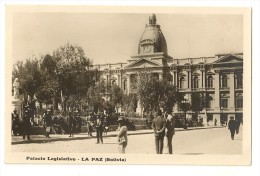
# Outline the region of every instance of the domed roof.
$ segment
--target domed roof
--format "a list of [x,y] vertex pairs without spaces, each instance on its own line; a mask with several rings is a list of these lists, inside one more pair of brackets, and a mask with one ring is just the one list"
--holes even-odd
[[158,52],[162,52],[166,54],[167,54],[167,44],[164,36],[160,28],[160,25],[157,25],[156,22],[156,17],[154,13],[153,15],[149,17],[149,25],[147,25],[146,24],[145,29],[140,39],[139,43],[138,54],[143,54],[141,48],[143,45],[147,45],[152,44],[154,47],[154,53]]

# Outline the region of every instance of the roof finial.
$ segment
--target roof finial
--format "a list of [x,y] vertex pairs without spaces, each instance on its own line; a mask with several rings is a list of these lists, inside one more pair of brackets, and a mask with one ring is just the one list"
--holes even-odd
[[153,15],[149,17],[149,25],[156,25],[156,18],[155,14],[151,14]]

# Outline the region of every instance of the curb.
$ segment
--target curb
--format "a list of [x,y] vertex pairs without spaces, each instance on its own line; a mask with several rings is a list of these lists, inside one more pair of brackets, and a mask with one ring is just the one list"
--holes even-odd
[[[96,137],[93,137],[87,136],[87,133],[84,133],[80,135],[82,135],[86,134],[86,136],[80,136],[72,138],[63,138],[65,137],[57,138],[45,138],[33,140],[27,141],[24,140],[20,141],[15,141],[11,142],[11,145],[23,144],[40,143],[46,143],[58,141],[67,141],[78,140],[91,139]],[[185,131],[209,129],[218,128],[226,128],[223,126],[215,126],[213,127],[200,127],[196,128],[180,129],[181,128],[176,129],[176,132],[180,132]],[[132,133],[128,133],[128,136],[133,135],[151,134],[153,134],[153,131],[151,130],[149,131],[140,132]],[[109,134],[102,137],[105,137],[103,138],[110,137],[115,137],[118,135],[116,134]]]

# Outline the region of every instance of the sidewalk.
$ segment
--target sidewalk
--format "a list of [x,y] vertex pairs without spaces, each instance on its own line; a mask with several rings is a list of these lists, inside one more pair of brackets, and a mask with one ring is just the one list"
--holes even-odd
[[[31,140],[29,141],[23,139],[22,136],[12,136],[12,145],[21,144],[40,143],[44,143],[58,141],[64,141],[79,140],[95,138],[95,132],[93,137],[87,135],[89,134],[85,133],[79,133],[74,135],[74,138],[69,137],[69,134],[51,134],[50,137],[52,138],[47,138],[43,135],[31,135]],[[186,130],[182,128],[176,128],[175,131],[177,132],[195,130],[205,129],[218,128],[225,128],[222,126],[209,126],[205,127],[191,127]],[[148,134],[152,134],[154,130],[150,129],[144,129],[146,130],[128,131],[128,135],[133,135]],[[113,132],[108,132],[107,135],[103,134],[103,137],[116,137],[118,132],[116,131],[111,131]]]

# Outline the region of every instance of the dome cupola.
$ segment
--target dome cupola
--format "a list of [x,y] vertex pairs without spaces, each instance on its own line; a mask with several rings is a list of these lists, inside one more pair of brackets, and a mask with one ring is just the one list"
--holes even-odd
[[157,22],[155,14],[151,14],[153,15],[149,17],[149,24],[145,26],[145,29],[140,39],[138,49],[138,54],[146,54],[162,52],[167,55],[167,46],[165,38],[160,28],[160,25],[157,25]]

